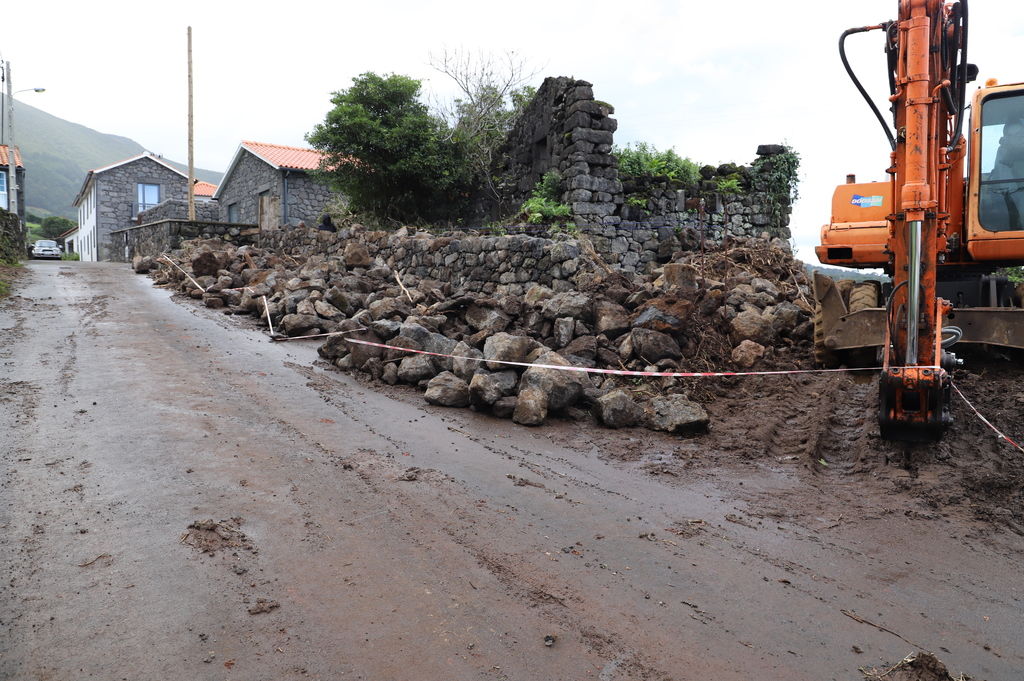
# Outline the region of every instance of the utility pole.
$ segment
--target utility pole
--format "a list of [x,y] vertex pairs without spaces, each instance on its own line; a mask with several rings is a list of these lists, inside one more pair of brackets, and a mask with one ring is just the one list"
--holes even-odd
[[15,151],[13,130],[14,104],[10,61],[6,61],[4,65],[5,69],[7,117],[8,172],[8,180],[7,184],[8,194],[8,211],[18,216],[17,177],[17,160]]
[[195,181],[194,160],[193,102],[193,81],[192,58],[192,30],[190,25],[187,29],[188,73],[188,185],[188,221],[195,221],[195,196],[194,185]]

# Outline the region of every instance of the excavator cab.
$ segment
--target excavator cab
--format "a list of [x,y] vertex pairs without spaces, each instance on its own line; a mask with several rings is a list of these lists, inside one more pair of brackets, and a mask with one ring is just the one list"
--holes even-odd
[[1024,259],[1024,83],[980,89],[974,96],[975,121],[971,132],[971,171],[968,183],[966,238],[968,255],[973,261],[1010,265],[1020,264]]

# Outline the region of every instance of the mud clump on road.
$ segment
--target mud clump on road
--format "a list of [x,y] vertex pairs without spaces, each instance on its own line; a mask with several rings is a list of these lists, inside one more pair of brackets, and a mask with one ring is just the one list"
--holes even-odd
[[189,525],[186,532],[182,535],[180,543],[187,544],[201,553],[213,555],[218,551],[224,549],[242,549],[253,551],[255,547],[250,540],[239,528],[243,522],[242,518],[234,517],[224,521],[204,520],[195,521]]
[[[336,367],[391,385],[408,384],[423,390],[427,403],[448,407],[467,407],[525,425],[542,425],[550,416],[590,419],[612,428],[639,426],[675,433],[707,431],[710,420],[701,403],[710,396],[706,387],[684,377],[648,374],[808,368],[812,332],[810,292],[803,269],[783,241],[732,237],[707,251],[678,250],[648,275],[612,270],[586,241],[555,241],[544,248],[572,261],[576,274],[549,287],[535,283],[481,286],[476,281],[444,282],[395,271],[383,259],[353,261],[345,256],[299,258],[249,246],[235,247],[219,242],[189,241],[175,256],[177,268],[164,260],[136,262],[136,271],[155,270],[155,280],[229,314],[250,314],[287,337],[333,334],[320,348],[320,355]],[[638,372],[631,376],[578,372],[569,368]],[[423,243],[428,251],[436,237],[424,234]]]
[[950,674],[946,666],[931,653],[920,652],[904,659],[893,667],[882,669],[861,670],[866,681],[878,680],[895,681],[968,681],[971,677],[962,674],[955,677]]
[[258,598],[254,604],[248,608],[248,612],[253,615],[258,614],[268,613],[280,607],[280,603],[275,600],[260,598]]

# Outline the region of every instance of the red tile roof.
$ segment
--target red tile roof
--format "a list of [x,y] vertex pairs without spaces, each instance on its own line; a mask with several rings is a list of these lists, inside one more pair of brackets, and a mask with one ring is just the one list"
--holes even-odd
[[268,163],[276,167],[303,170],[314,170],[319,168],[321,160],[324,156],[321,152],[311,149],[247,141],[242,141],[242,147],[261,158]]
[[194,185],[194,195],[208,197],[212,197],[218,186],[204,181],[197,181]]
[[[9,154],[7,145],[0,145],[0,165],[6,166],[9,165]],[[15,157],[17,165],[24,168],[22,156],[20,150],[16,146],[15,151]]]

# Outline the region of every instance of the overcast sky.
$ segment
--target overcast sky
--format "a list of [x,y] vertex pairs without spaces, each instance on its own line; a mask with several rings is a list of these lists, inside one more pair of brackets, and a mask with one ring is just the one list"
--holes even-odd
[[[304,135],[325,116],[332,92],[350,86],[352,76],[368,71],[404,74],[424,80],[424,90],[440,98],[453,95],[451,83],[429,66],[429,54],[447,48],[519,53],[543,76],[572,76],[593,82],[596,98],[614,104],[619,125],[616,144],[647,141],[702,163],[752,162],[758,143],[791,144],[803,156],[800,197],[791,224],[800,255],[811,260],[821,224],[829,220],[831,191],[851,171],[861,180],[883,180],[889,149],[879,125],[846,77],[837,55],[837,38],[844,29],[896,18],[897,0],[675,1],[642,0],[577,3],[522,1],[514,4],[445,1],[311,2],[306,0],[190,3],[178,6],[97,0],[91,3],[10,2],[4,8],[0,55],[12,63],[14,88],[46,87],[46,93],[21,93],[17,98],[52,114],[98,130],[132,138],[151,151],[182,162],[187,161],[187,95],[186,26],[193,26],[196,166],[224,171],[241,139],[305,146]],[[981,69],[979,83],[992,76],[1009,83],[1024,80],[1024,4],[1018,0],[972,0],[969,56]],[[880,31],[851,37],[847,42],[854,66],[865,85],[882,100],[887,93]]]

